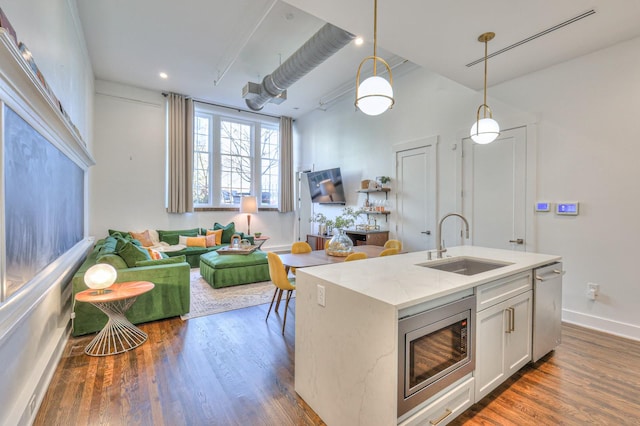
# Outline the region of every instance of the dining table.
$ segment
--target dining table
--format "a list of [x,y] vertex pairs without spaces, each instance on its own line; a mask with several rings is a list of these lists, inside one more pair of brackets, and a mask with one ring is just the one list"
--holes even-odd
[[[316,250],[309,252],[292,254],[294,253],[281,254],[279,255],[287,271],[292,267],[296,268],[300,268],[345,262],[344,261],[346,257],[329,255],[323,250]],[[353,252],[362,252],[366,253],[368,257],[377,257],[385,248],[381,246],[369,245],[358,245],[353,247]]]
[[[345,262],[346,256],[332,256],[327,254],[325,250],[315,250],[305,253],[294,253],[278,254],[288,275],[291,267],[297,268],[301,268]],[[362,252],[366,253],[368,257],[378,257],[381,252],[385,249],[383,246],[367,245],[357,245],[352,248],[353,252]],[[283,291],[281,289],[278,293],[275,310],[278,311],[279,306],[282,296]]]

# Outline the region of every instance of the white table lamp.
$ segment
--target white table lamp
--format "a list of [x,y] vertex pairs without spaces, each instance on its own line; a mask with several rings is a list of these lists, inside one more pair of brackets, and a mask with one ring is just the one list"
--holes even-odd
[[251,213],[258,213],[257,198],[254,196],[245,196],[241,198],[240,209],[240,213],[247,213],[247,218],[248,230],[246,234],[251,235],[250,229],[250,225]]
[[109,292],[106,288],[110,287],[115,281],[117,277],[117,272],[115,268],[108,264],[95,264],[85,272],[84,280],[87,287],[96,290],[94,294],[103,294]]

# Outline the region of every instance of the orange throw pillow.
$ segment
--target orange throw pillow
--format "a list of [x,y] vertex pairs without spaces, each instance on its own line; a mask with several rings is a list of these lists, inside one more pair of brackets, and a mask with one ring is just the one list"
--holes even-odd
[[148,230],[144,230],[146,231],[138,233],[136,232],[130,232],[131,236],[142,244],[143,247],[149,247],[154,245],[152,241]]
[[206,237],[202,236],[198,237],[187,237],[186,239],[187,243],[187,247],[199,247],[206,248]]
[[215,236],[215,240],[214,244],[209,245],[209,239],[207,239],[207,246],[210,247],[214,245],[221,245],[222,243],[222,237],[223,229],[218,229],[220,230],[207,230],[206,236]]

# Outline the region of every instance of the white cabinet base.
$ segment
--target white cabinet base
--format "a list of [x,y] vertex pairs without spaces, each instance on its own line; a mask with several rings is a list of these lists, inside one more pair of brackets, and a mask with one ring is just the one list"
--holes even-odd
[[445,390],[440,396],[436,395],[433,401],[398,424],[401,426],[413,426],[426,425],[430,426],[437,425],[441,426],[447,424],[468,408],[474,403],[474,378],[470,375]]

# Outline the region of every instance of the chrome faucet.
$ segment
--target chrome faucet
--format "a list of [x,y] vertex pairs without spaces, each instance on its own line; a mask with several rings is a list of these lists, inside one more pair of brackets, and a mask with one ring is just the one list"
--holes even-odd
[[[443,223],[448,217],[452,216],[456,216],[463,220],[465,224],[466,230],[466,238],[469,239],[469,226],[468,222],[466,218],[460,214],[454,213],[449,213],[442,218],[439,223],[437,229],[436,237],[437,243],[437,247],[435,251],[437,258],[442,258],[442,254],[448,250],[445,248],[443,248],[442,233],[442,227]],[[430,261],[431,255],[431,251],[428,254]]]

